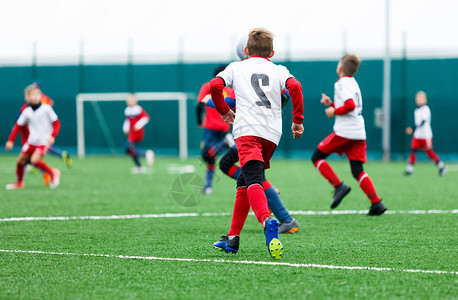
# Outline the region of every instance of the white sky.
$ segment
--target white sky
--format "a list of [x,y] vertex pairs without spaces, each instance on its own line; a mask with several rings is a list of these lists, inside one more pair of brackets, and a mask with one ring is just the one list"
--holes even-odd
[[[80,44],[83,39],[86,63],[126,61],[130,38],[133,42],[134,62],[174,61],[178,56],[179,43],[184,45],[184,60],[189,61],[205,61],[234,59],[233,45],[241,35],[246,34],[252,27],[266,27],[276,35],[275,46],[277,59],[285,58],[288,42],[292,59],[338,57],[343,51],[343,36],[345,31],[347,50],[368,57],[380,57],[384,54],[385,36],[385,0],[275,0],[254,1],[244,0],[225,1],[213,0],[178,1],[140,0],[17,0],[11,1],[1,0],[0,19],[0,64],[31,63],[33,43],[37,42],[38,63],[45,64],[60,62],[77,63],[80,52]],[[456,16],[458,9],[458,0],[390,0],[390,41],[394,55],[400,54],[403,32],[407,34],[408,56],[458,56],[458,20]]]

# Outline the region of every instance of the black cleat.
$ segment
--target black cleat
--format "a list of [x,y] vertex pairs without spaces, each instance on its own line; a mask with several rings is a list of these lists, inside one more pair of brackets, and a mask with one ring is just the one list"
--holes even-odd
[[239,243],[240,237],[238,236],[234,236],[231,240],[228,236],[226,243],[226,247],[225,252],[228,253],[232,253],[236,254],[238,251],[239,247]]
[[333,209],[337,207],[345,196],[351,191],[351,188],[343,183],[342,183],[335,188],[335,189],[333,201],[331,205],[331,209]]
[[379,202],[373,203],[370,208],[369,213],[368,211],[367,216],[375,216],[383,214],[387,209],[384,204],[380,201]]

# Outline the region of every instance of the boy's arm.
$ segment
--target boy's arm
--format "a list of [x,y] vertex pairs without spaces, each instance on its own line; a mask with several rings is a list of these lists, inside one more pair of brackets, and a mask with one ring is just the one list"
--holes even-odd
[[[231,109],[236,107],[236,100],[232,98],[228,97],[224,98],[225,101]],[[215,108],[215,106],[212,99],[211,98],[206,102],[206,106],[213,108]]]
[[356,108],[356,106],[352,98],[346,100],[343,106],[339,107],[335,109],[335,114],[338,115],[343,115],[348,113]]
[[141,114],[141,118],[135,123],[134,128],[136,131],[140,130],[148,123],[150,119],[148,114],[143,110],[142,110]]
[[123,128],[123,131],[127,136],[129,133],[130,122],[126,119],[125,118],[123,125],[122,130]]
[[219,77],[216,77],[210,81],[210,89],[211,97],[215,106],[216,110],[222,115],[226,115],[230,110],[230,108],[226,102],[224,101],[223,90],[225,86],[225,83],[223,79]]
[[293,133],[293,138],[300,138],[303,133],[304,129],[302,124],[304,119],[303,114],[303,101],[302,88],[300,83],[293,77],[292,77],[287,80],[285,85],[289,92],[291,97],[291,101],[293,106],[293,123],[291,128]]
[[6,153],[14,147],[14,142],[22,126],[19,126],[16,122],[15,125],[13,127],[11,132],[5,145],[5,147]]
[[303,101],[302,88],[300,83],[293,76],[286,81],[286,86],[289,91],[290,94],[293,107],[293,123],[300,124],[302,124],[304,119],[303,114],[304,111],[303,106]]
[[225,84],[224,80],[219,77],[215,77],[210,83],[210,90],[213,101],[215,105],[216,110],[222,115],[222,120],[230,125],[234,123],[235,114],[224,100],[223,91]]

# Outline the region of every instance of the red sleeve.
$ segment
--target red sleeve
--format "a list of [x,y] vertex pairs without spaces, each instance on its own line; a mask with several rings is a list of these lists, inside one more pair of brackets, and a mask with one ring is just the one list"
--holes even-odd
[[216,109],[221,115],[225,115],[229,112],[230,108],[227,104],[224,99],[223,92],[224,86],[225,88],[225,83],[223,79],[219,77],[216,77],[210,81],[210,89],[211,97],[214,103]]
[[53,130],[51,136],[55,138],[57,135],[61,127],[61,124],[59,120],[57,120],[53,122]]
[[8,136],[8,141],[14,142],[22,126],[19,126],[16,122],[14,126],[15,127],[13,127],[9,137]]
[[348,113],[354,109],[356,108],[356,106],[353,100],[353,99],[349,98],[351,99],[346,100],[343,106],[339,107],[340,108],[335,109],[335,114],[338,115],[343,115]]
[[148,117],[146,118],[150,119],[150,117],[148,113],[142,108],[142,110],[141,114],[140,114],[142,118],[144,117]]
[[293,76],[286,81],[286,88],[288,89],[291,96],[291,99],[293,107],[293,122],[297,124],[302,124],[304,119],[303,114],[304,111],[303,106],[303,101],[302,88],[300,83]]
[[210,85],[207,81],[207,83],[203,84],[198,95],[198,99],[197,97],[198,102],[201,102],[204,97],[209,94],[210,94]]

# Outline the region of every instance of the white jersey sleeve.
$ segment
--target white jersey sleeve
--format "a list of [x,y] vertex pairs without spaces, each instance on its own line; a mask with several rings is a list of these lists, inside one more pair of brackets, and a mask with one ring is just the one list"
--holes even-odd
[[24,126],[28,121],[30,117],[30,112],[31,108],[30,107],[26,107],[20,115],[17,121],[15,122],[20,126]]
[[52,123],[58,120],[58,116],[57,115],[53,109],[50,105],[47,105],[46,107],[47,109],[48,117],[51,123]]
[[234,75],[233,68],[234,63],[231,63],[221,72],[216,76],[219,77],[223,79],[225,83],[225,85],[232,86],[233,84]]

